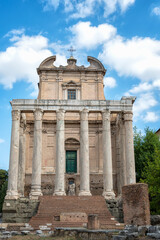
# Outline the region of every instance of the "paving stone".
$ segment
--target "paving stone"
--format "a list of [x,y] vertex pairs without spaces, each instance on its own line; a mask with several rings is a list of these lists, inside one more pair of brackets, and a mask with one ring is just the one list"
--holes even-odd
[[127,236],[123,236],[117,235],[119,236],[113,236],[113,240],[126,240],[127,238]]
[[139,236],[145,236],[148,230],[149,229],[145,226],[139,226],[138,229]]
[[17,231],[11,231],[11,235],[14,236],[21,234]]
[[43,233],[42,230],[36,230],[36,234],[42,234]]
[[3,235],[10,235],[11,234],[10,231],[5,231],[4,230]]
[[27,235],[30,234],[30,231],[21,231],[22,236],[23,235]]
[[153,233],[157,232],[157,226],[149,226],[148,231],[148,233]]
[[156,239],[160,240],[160,233],[147,233],[147,236],[152,238],[155,239]]

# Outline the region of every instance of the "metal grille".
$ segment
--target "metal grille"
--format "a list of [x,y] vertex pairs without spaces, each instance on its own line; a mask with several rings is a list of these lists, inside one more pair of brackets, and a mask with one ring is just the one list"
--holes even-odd
[[76,99],[76,90],[72,89],[69,89],[68,92],[68,99]]

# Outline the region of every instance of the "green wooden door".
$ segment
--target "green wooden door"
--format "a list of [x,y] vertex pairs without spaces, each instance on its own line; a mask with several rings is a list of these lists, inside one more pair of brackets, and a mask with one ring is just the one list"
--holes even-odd
[[77,151],[66,151],[66,173],[77,173]]

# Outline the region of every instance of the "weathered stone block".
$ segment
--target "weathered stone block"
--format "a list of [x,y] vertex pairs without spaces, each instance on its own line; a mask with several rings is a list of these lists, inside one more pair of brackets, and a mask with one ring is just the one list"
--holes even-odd
[[139,183],[137,184],[132,184],[124,186],[123,186],[122,190],[123,206],[124,218],[124,222],[125,224],[140,225],[150,225],[150,210],[148,192],[148,186],[147,184]]
[[88,215],[88,229],[93,230],[99,229],[100,227],[99,218],[98,220],[98,215],[94,214],[90,215]]

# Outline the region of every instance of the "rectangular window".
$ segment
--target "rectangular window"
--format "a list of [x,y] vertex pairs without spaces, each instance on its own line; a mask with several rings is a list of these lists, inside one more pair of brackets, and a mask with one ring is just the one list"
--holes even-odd
[[74,89],[68,89],[68,99],[76,99],[76,90]]

